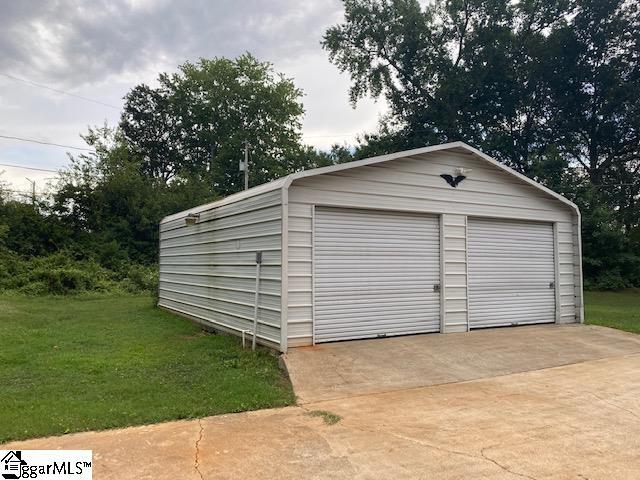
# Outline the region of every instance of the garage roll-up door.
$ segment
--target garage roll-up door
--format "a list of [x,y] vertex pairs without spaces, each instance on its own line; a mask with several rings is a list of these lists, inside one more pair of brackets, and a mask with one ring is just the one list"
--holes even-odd
[[433,287],[440,283],[440,263],[439,222],[437,217],[405,213],[329,208],[317,208],[315,213],[314,236],[314,306],[315,342],[321,342],[439,331],[439,292]]
[[469,324],[470,328],[477,328],[512,325],[540,323],[551,323],[555,321],[554,260],[554,243],[553,228],[551,224],[469,218],[468,223],[468,232]]

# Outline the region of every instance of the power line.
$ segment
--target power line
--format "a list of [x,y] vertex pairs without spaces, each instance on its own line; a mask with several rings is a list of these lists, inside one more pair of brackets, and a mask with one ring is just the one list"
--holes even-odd
[[86,97],[72,93],[67,91],[61,90],[54,88],[29,80],[21,78],[2,72],[0,72],[0,75],[4,76],[13,80],[25,83],[34,86],[52,91],[57,93],[66,95],[101,105],[118,110],[122,109],[121,108],[104,102]]
[[59,171],[55,170],[36,167],[33,167],[17,165],[10,164],[0,163],[0,166],[19,168],[38,171],[59,173],[57,172]]
[[16,140],[40,144],[45,145],[55,146],[65,148],[84,151],[89,151],[93,152],[95,149],[80,147],[72,146],[43,141],[13,136],[0,135],[0,139],[1,138]]

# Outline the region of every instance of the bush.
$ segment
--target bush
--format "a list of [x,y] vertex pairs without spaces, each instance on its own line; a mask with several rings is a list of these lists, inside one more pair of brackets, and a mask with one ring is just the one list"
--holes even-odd
[[132,264],[122,265],[118,271],[108,269],[91,259],[76,259],[71,252],[60,252],[46,256],[31,258],[24,258],[5,249],[0,248],[0,289],[14,291],[28,295],[43,295],[47,294],[60,295],[87,292],[153,292],[157,285],[157,267]]
[[45,295],[50,294],[49,286],[47,283],[40,281],[34,281],[34,282],[26,284],[16,290],[19,293],[30,296],[34,296]]
[[158,281],[158,271],[156,266],[151,267],[139,265],[131,265],[128,270],[126,276],[122,282],[126,282],[130,291],[152,291],[157,287]]
[[53,294],[63,294],[86,291],[94,290],[96,285],[95,278],[88,273],[77,268],[58,268],[53,270],[39,269],[33,272],[32,278],[39,282],[44,284],[48,287],[48,291]]
[[619,271],[615,270],[600,275],[594,279],[585,279],[584,284],[585,290],[590,290],[597,291],[606,290],[611,291],[622,290],[631,286],[622,276]]

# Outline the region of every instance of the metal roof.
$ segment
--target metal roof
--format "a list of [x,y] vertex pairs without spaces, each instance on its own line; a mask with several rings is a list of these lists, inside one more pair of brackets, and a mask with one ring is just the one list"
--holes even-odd
[[559,194],[538,183],[463,142],[458,141],[449,143],[418,148],[335,165],[296,172],[268,183],[264,184],[233,194],[222,199],[170,215],[162,219],[161,223],[181,218],[193,213],[199,213],[265,193],[282,188],[287,189],[294,180],[307,177],[325,174],[379,163],[401,158],[447,150],[470,153],[500,169],[541,190],[570,207],[579,215],[579,209],[575,204]]

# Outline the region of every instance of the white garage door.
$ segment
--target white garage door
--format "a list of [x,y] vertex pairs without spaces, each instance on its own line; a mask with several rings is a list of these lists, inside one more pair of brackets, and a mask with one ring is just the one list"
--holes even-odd
[[540,323],[550,323],[555,321],[554,258],[553,228],[551,224],[479,219],[470,219],[468,223],[469,322],[470,328],[475,328]]
[[439,331],[439,294],[437,286],[440,282],[440,268],[439,223],[437,217],[415,214],[345,209],[316,208],[314,235],[314,306],[315,342],[321,342]]

